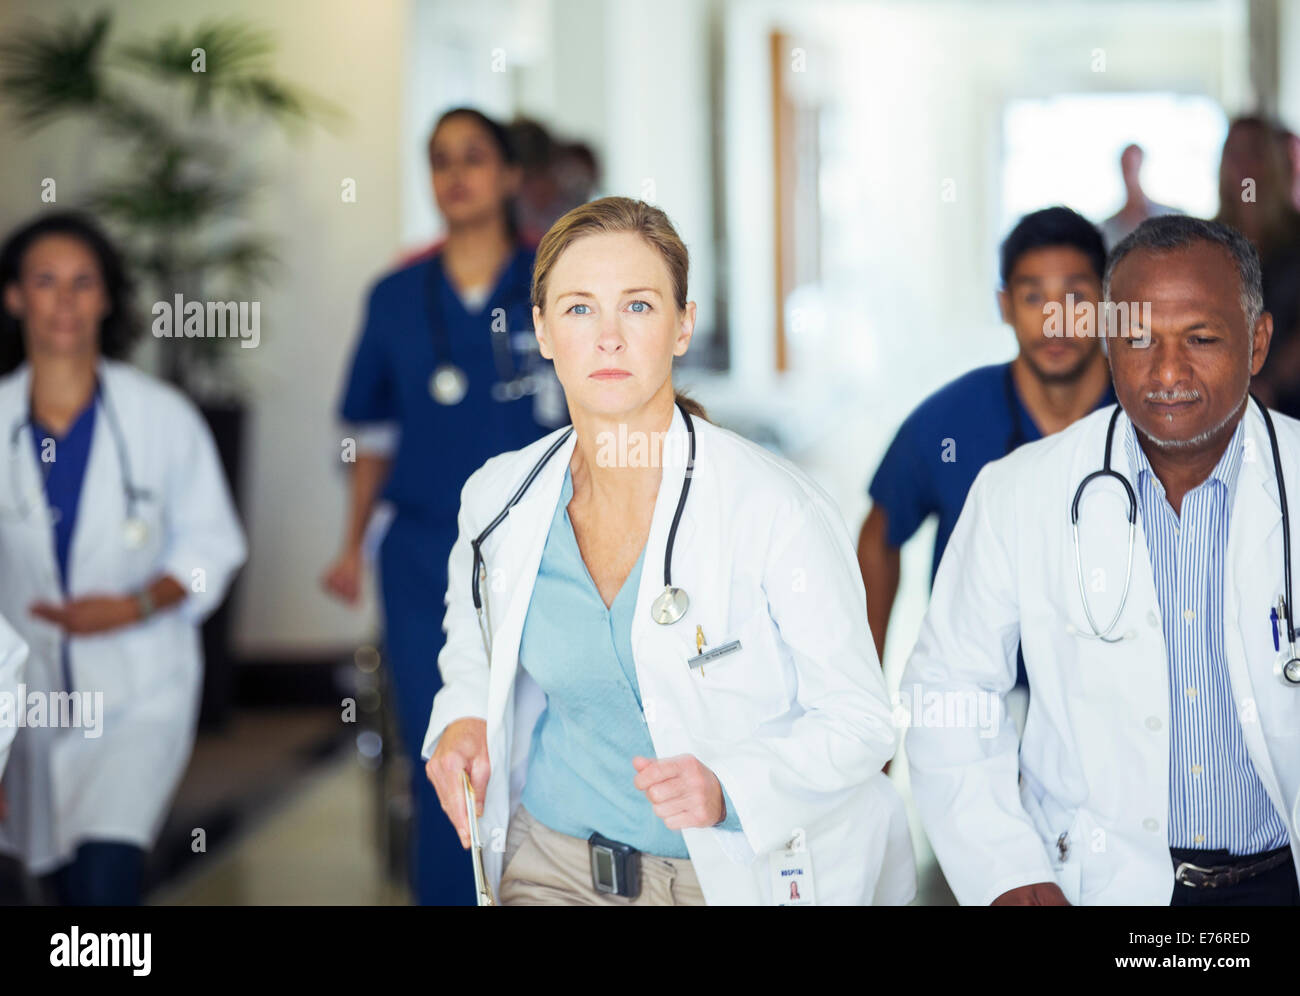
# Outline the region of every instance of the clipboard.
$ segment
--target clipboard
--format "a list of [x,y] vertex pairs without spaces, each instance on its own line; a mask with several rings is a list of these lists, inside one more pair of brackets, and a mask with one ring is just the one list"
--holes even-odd
[[478,906],[497,906],[485,872],[482,854],[482,847],[477,818],[475,794],[465,771],[461,771],[461,778],[470,836],[470,847]]

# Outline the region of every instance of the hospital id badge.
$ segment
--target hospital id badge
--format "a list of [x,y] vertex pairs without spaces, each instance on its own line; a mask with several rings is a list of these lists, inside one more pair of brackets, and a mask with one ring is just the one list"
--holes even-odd
[[807,848],[794,849],[787,847],[772,852],[769,856],[773,905],[785,906],[796,905],[815,905],[813,871],[810,852]]

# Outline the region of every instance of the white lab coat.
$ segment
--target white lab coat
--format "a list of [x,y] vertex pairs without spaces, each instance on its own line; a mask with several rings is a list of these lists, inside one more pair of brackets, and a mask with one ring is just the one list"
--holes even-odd
[[[69,637],[73,688],[103,695],[102,734],[87,738],[85,729],[38,726],[19,729],[4,780],[10,814],[0,826],[0,848],[19,855],[34,874],[43,874],[69,859],[83,839],[113,839],[151,847],[191,752],[202,684],[200,622],[215,609],[246,554],[245,542],[211,435],[198,410],[179,391],[126,364],[103,359],[99,371],[107,402],[120,424],[134,486],[153,493],[136,508],[149,527],[145,544],[133,549],[123,540],[127,509],[117,445],[104,403],[98,407],[69,556],[69,597],[133,594],[166,572],[188,589],[185,599],[144,621],[101,634]],[[0,610],[31,646],[25,679],[28,693],[62,692],[61,629],[29,614],[33,602],[62,603],[53,533],[29,426],[30,367],[26,363],[0,380],[0,421],[8,451],[0,487]]]
[[[1073,635],[1067,627],[1091,634],[1079,596],[1069,510],[1078,482],[1101,466],[1111,406],[982,468],[970,492],[937,574],[927,615],[899,691],[914,725],[905,735],[914,795],[926,832],[957,899],[964,904],[985,904],[1018,885],[1056,881],[1071,904],[1170,904],[1174,883],[1169,847],[1170,671],[1149,555],[1139,513],[1128,602],[1111,636],[1129,635],[1114,645]],[[1284,585],[1280,509],[1266,427],[1253,401],[1247,409],[1244,457],[1230,514],[1223,621],[1227,668],[1249,755],[1272,802],[1289,828],[1293,856],[1300,858],[1300,839],[1292,813],[1300,786],[1300,689],[1284,688],[1274,675],[1276,657],[1268,615]],[[1114,479],[1097,479],[1081,502],[1079,527],[1084,577],[1096,623],[1105,627],[1121,601],[1127,545],[1127,502]],[[1300,423],[1274,413],[1293,522],[1300,522]],[[1031,697],[1018,757],[1015,728],[1001,707],[1015,677],[1017,639],[1022,643]],[[1123,443],[1129,419],[1119,415],[1111,465],[1138,486]],[[984,720],[962,720],[961,708],[978,698],[994,707]]]
[[[27,644],[7,620],[0,616],[0,696],[13,703],[16,710],[29,650]],[[3,777],[12,744],[17,731],[16,711],[0,720],[0,785],[4,782]],[[11,714],[14,721],[8,721]]]
[[[651,620],[651,603],[663,589],[664,548],[684,476],[684,460],[666,463],[647,542],[631,635],[638,681],[656,757],[691,753],[715,772],[735,805],[744,832],[687,828],[684,839],[708,904],[759,904],[771,901],[769,854],[797,837],[808,848],[818,904],[907,903],[914,894],[914,868],[902,801],[880,769],[896,748],[897,735],[868,625],[862,583],[849,537],[833,501],[794,466],[736,435],[697,418],[695,471],[673,548],[672,581],[690,594],[690,608],[677,624],[662,627]],[[548,531],[576,439],[569,436],[485,545],[494,650],[490,673],[470,592],[473,538],[498,513],[548,446],[565,430],[558,430],[526,448],[491,459],[470,478],[462,492],[459,535],[450,558],[444,647],[438,660],[445,684],[435,699],[422,753],[428,758],[447,723],[465,716],[486,718],[491,772],[481,823],[487,873],[494,890],[499,887],[506,830],[524,786],[533,727],[545,705],[545,695],[519,663],[520,638]],[[703,676],[688,668],[698,624],[711,648],[738,638],[741,650],[708,665]],[[676,407],[664,451],[685,455],[686,423]]]

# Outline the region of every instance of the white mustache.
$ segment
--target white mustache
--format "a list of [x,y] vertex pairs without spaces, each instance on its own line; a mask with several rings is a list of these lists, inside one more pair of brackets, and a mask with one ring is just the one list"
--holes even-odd
[[1159,402],[1172,403],[1199,400],[1199,392],[1195,391],[1151,391],[1145,396],[1146,400]]

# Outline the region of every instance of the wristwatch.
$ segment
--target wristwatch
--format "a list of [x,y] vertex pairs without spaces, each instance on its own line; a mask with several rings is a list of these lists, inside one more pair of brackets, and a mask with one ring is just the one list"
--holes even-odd
[[144,588],[133,596],[139,609],[141,621],[149,618],[155,611],[156,605],[148,589]]

